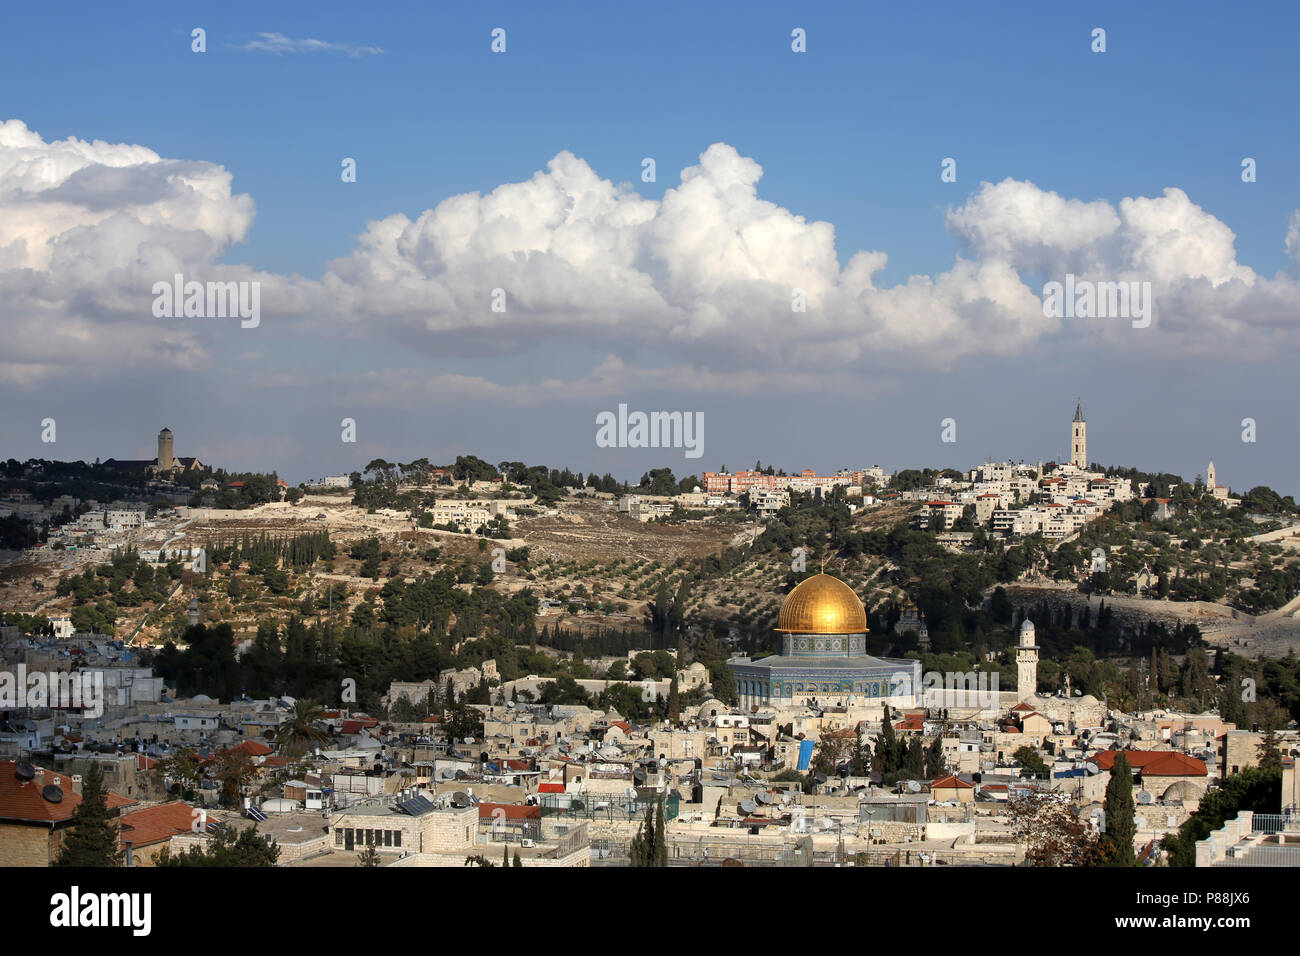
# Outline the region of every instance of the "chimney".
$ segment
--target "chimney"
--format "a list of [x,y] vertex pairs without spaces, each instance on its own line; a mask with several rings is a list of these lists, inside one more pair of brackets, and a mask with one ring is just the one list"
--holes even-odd
[[199,808],[199,830],[202,832],[206,832],[207,828],[207,812],[206,808]]
[[73,793],[79,795],[82,793],[82,784],[83,780],[82,776],[78,774],[71,775],[71,784]]

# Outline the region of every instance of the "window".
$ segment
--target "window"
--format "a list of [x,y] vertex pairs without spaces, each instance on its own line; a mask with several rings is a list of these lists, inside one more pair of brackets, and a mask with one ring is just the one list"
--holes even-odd
[[393,845],[393,831],[389,830],[384,830],[384,845],[390,847]]
[[402,847],[402,831],[399,830],[394,832],[394,847]]
[[343,828],[335,828],[334,833],[336,846],[342,846],[344,837]]

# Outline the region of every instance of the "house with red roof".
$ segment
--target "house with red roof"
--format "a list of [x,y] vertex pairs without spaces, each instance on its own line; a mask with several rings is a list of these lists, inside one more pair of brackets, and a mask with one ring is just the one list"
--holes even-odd
[[950,775],[932,781],[930,787],[931,799],[937,802],[974,802],[976,786],[972,783],[955,776]]
[[153,866],[160,852],[169,845],[172,836],[192,832],[202,824],[203,812],[187,803],[178,800],[147,807],[121,814],[121,838],[125,852],[129,854],[128,866]]
[[1133,772],[1135,792],[1145,790],[1163,802],[1176,802],[1194,808],[1208,787],[1208,771],[1205,761],[1177,751],[1107,750],[1092,755],[1089,760],[1100,772],[1086,778],[1083,796],[1087,799],[1102,799],[1119,753],[1123,753]]
[[[50,866],[57,859],[65,839],[72,826],[72,816],[83,799],[81,778],[52,772],[25,762],[2,760],[0,764],[0,866]],[[136,805],[136,801],[110,790],[105,797],[111,817],[117,817],[123,808]]]

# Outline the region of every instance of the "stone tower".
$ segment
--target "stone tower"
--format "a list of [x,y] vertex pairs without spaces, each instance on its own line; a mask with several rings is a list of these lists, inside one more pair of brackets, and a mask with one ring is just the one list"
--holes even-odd
[[157,466],[159,470],[170,470],[174,465],[173,450],[173,433],[167,428],[163,428],[158,435],[158,443]]
[[1017,648],[1017,692],[1022,699],[1037,692],[1037,670],[1039,655],[1035,640],[1035,626],[1027,617],[1022,623],[1020,629],[1020,642]]
[[1212,495],[1217,486],[1216,477],[1216,470],[1212,459],[1208,465],[1206,476],[1206,488]]
[[1086,470],[1088,463],[1086,447],[1086,422],[1083,416],[1080,399],[1072,424],[1071,463],[1078,468]]

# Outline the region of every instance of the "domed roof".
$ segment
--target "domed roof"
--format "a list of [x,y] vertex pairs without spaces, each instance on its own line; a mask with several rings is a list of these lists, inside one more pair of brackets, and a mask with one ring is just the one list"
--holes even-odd
[[1022,623],[1020,627],[1020,632],[1022,633],[1035,631],[1035,627],[1033,623],[1030,619],[1026,618]]
[[790,633],[823,634],[855,634],[868,632],[866,614],[862,602],[850,587],[835,577],[821,573],[808,578],[795,587],[786,598],[779,615],[776,631]]

